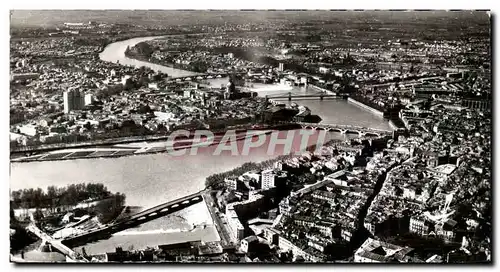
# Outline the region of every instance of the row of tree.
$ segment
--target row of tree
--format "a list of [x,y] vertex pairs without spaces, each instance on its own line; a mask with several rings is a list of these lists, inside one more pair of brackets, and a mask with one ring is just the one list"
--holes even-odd
[[275,162],[280,161],[291,156],[292,155],[283,155],[273,159],[268,160],[258,163],[253,162],[249,162],[245,163],[238,167],[226,172],[214,174],[206,178],[205,185],[208,189],[209,188],[215,189],[220,187],[224,182],[225,178],[235,176],[239,176],[249,171],[254,171],[273,167]]
[[84,201],[92,201],[99,200],[111,197],[113,195],[107,188],[107,187],[100,183],[82,183],[78,184],[73,184],[63,187],[49,186],[46,191],[45,191],[40,188],[33,189],[33,188],[14,191],[11,192],[12,207],[15,209],[18,208],[23,208],[27,209],[32,208],[54,208],[62,206],[73,206]]

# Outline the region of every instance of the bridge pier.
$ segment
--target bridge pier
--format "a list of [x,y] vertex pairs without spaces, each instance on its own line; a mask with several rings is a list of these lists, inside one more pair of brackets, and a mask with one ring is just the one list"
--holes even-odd
[[345,125],[327,124],[322,124],[302,123],[300,122],[296,124],[300,124],[303,129],[314,129],[312,130],[323,129],[329,131],[337,131],[342,134],[352,133],[357,134],[361,137],[364,137],[368,135],[379,137],[386,135],[390,135],[391,131],[385,130],[380,130],[361,127]]

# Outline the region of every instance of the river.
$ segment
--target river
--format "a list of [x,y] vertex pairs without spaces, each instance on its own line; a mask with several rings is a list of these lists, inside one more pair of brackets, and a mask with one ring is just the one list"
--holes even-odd
[[[71,183],[88,182],[100,182],[105,184],[110,191],[124,193],[127,197],[126,201],[128,205],[150,207],[203,189],[205,178],[212,174],[227,171],[249,161],[257,162],[275,157],[278,153],[271,155],[267,154],[267,144],[251,151],[248,156],[213,156],[209,148],[204,152],[195,156],[173,157],[167,154],[152,154],[114,158],[82,159],[62,161],[52,161],[21,163],[11,163],[10,186],[12,190],[36,187],[46,189],[49,185],[64,186]],[[348,124],[383,129],[389,128],[388,122],[344,100],[337,99],[333,100],[305,100],[296,102],[310,108],[313,114],[318,114],[323,118],[322,122],[327,123]],[[101,60],[139,67],[144,66],[167,73],[171,76],[184,76],[196,74],[191,72],[127,58],[124,54],[127,46],[132,46],[140,42],[149,40],[155,37],[145,37],[116,42],[107,46],[100,55]],[[297,94],[318,92],[308,88],[288,87],[283,86],[256,84],[255,89],[260,95],[273,94],[279,94],[291,92]],[[334,132],[327,134],[327,139],[344,139],[350,137]],[[216,79],[211,84],[216,86],[225,79]],[[179,217],[186,217],[190,212],[180,213]],[[169,229],[180,228],[172,225]],[[158,229],[158,226],[152,228]]]
[[[249,156],[211,156],[209,152],[195,156],[186,156],[174,158],[164,154],[155,154],[114,158],[86,159],[21,163],[11,163],[11,172],[10,185],[12,190],[34,187],[46,188],[51,185],[62,186],[76,182],[102,182],[112,191],[126,194],[128,204],[148,207],[157,204],[203,189],[205,176],[228,170],[248,161],[261,161],[274,157],[268,155],[264,146],[251,152]],[[348,124],[383,129],[389,129],[388,122],[352,104],[340,99],[322,101],[316,100],[305,100],[297,102],[310,108],[314,114],[318,114],[323,118],[322,122],[327,123]],[[156,37],[143,37],[116,42],[107,46],[100,55],[101,60],[112,62],[119,62],[124,65],[145,66],[156,70],[160,69],[172,76],[193,75],[191,72],[127,58],[124,54],[127,46],[132,46],[140,42],[150,40]],[[255,84],[255,89],[261,96],[292,92],[296,94],[312,93],[318,92],[309,88],[290,87],[274,85]],[[341,139],[345,137],[337,133],[329,133],[328,139]],[[215,85],[222,83],[225,79],[216,79],[210,84]]]
[[130,65],[135,67],[139,67],[144,66],[152,69],[156,71],[160,71],[169,75],[176,77],[196,75],[197,73],[189,71],[177,69],[160,65],[129,58],[125,56],[125,52],[128,46],[132,47],[138,43],[158,38],[161,37],[140,37],[108,44],[104,49],[99,55],[100,59],[104,61],[116,63],[118,62],[123,65]]

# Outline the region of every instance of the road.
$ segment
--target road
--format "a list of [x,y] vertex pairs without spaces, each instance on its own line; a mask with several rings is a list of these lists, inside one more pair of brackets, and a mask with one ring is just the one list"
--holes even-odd
[[41,239],[48,242],[62,253],[71,259],[75,261],[89,262],[87,260],[81,256],[78,256],[78,254],[68,247],[61,243],[61,241],[53,238],[42,231],[37,227],[33,224],[30,224],[27,229],[31,232],[38,236]]
[[228,226],[224,223],[228,223],[222,218],[217,213],[217,206],[214,200],[211,195],[211,191],[206,191],[203,195],[209,211],[213,220],[217,230],[221,238],[222,245],[225,246],[232,245],[234,244],[228,231],[226,228]]

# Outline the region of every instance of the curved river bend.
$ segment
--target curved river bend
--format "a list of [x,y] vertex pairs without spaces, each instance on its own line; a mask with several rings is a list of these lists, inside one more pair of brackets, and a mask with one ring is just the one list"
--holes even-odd
[[[212,156],[209,151],[195,156],[172,157],[166,154],[155,154],[114,158],[86,159],[21,163],[11,163],[10,188],[14,190],[35,187],[45,188],[50,185],[63,186],[71,183],[84,182],[103,182],[111,191],[125,193],[127,197],[127,204],[149,207],[195,192],[204,188],[204,181],[206,177],[212,174],[229,170],[249,161],[257,162],[274,157],[267,155],[267,145],[253,150],[249,156]],[[343,100],[309,100],[298,102],[310,108],[314,114],[320,115],[325,123],[349,124],[384,129],[389,128],[388,123],[380,118]],[[127,65],[144,66],[167,73],[171,76],[188,76],[196,73],[131,59],[125,57],[124,52],[128,46],[132,46],[140,42],[153,39],[158,37],[145,37],[116,42],[108,45],[100,55],[101,60]],[[300,88],[286,89],[286,87],[265,85],[255,88],[259,95],[286,93],[290,91],[297,93],[314,92],[309,89]],[[342,139],[346,137],[337,133],[329,133],[326,139]]]

